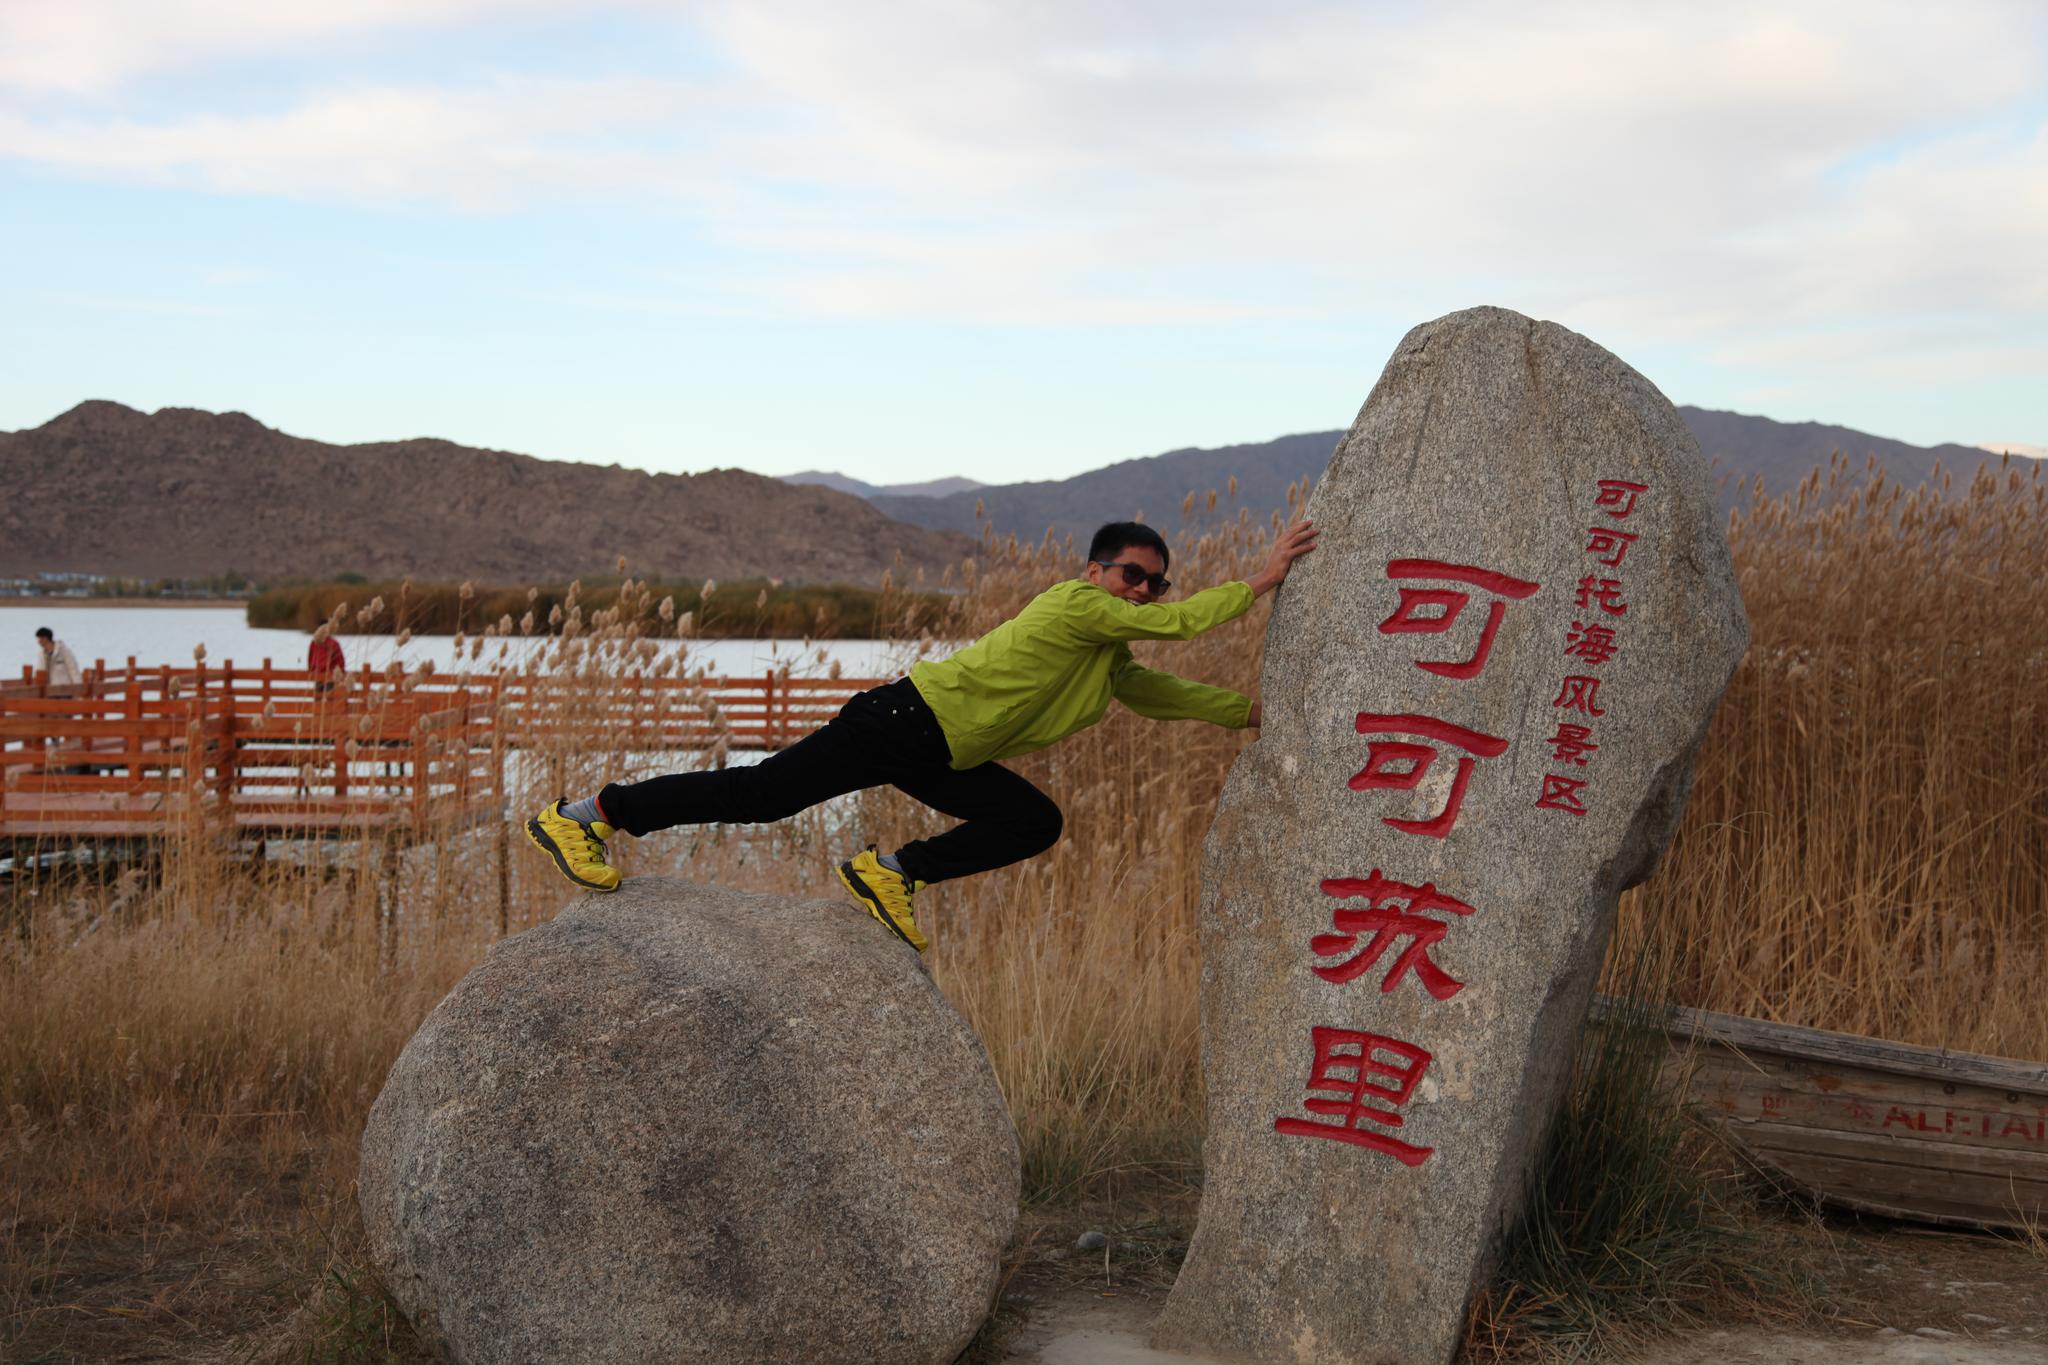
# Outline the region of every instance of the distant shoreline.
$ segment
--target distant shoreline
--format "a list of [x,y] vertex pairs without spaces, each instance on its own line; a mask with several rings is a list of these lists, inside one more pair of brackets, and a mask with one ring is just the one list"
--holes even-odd
[[87,608],[170,608],[193,609],[209,608],[222,609],[246,609],[247,598],[235,598],[107,597],[0,596],[0,607],[48,607],[58,609]]

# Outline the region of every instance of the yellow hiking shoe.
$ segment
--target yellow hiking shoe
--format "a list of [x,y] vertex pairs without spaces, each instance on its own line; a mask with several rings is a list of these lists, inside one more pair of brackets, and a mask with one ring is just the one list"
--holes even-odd
[[621,880],[620,872],[606,864],[606,841],[614,832],[613,826],[597,821],[585,823],[563,815],[559,798],[526,824],[528,839],[548,854],[563,875],[579,886],[598,891],[615,891]]
[[870,845],[866,850],[838,867],[838,875],[847,888],[871,915],[885,925],[899,938],[921,953],[927,949],[928,941],[916,928],[911,897],[927,883],[912,880],[881,863],[875,845]]

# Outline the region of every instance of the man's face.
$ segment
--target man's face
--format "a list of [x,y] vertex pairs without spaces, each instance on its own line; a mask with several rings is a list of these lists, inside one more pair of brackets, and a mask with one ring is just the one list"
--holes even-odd
[[47,655],[52,652],[54,644],[54,638],[49,636],[39,636],[37,638],[37,643],[42,652]]
[[[1156,597],[1147,580],[1142,579],[1134,584],[1126,582],[1126,576],[1120,568],[1109,568],[1100,563],[1092,562],[1087,566],[1088,579],[1114,596],[1139,604],[1151,603]],[[1165,573],[1165,564],[1157,550],[1145,546],[1128,546],[1108,557],[1111,561],[1135,565],[1149,575]]]

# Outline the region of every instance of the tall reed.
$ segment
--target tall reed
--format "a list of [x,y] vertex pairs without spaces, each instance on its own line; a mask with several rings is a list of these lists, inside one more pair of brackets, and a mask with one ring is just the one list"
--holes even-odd
[[2048,956],[2048,741],[2042,677],[2048,658],[2048,487],[2039,464],[1987,466],[1960,489],[1947,478],[1909,491],[1839,457],[1782,499],[1758,499],[1731,520],[1730,537],[1754,638],[1704,746],[1683,828],[1663,869],[1626,907],[1624,939],[1650,914],[1674,920],[1689,950],[1675,968],[1674,989],[1682,1003],[1787,1022],[2024,1058],[2048,1058],[2048,1012],[2040,1007],[2037,979]]

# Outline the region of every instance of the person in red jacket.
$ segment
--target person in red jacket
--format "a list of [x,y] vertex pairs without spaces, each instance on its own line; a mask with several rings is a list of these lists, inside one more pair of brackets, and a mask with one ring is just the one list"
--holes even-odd
[[307,667],[313,676],[315,696],[325,696],[333,692],[347,669],[342,647],[325,624],[315,631],[308,653]]

